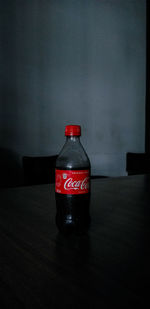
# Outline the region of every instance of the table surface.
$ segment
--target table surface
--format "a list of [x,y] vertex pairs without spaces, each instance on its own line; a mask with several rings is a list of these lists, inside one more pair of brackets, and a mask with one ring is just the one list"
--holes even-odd
[[93,179],[91,186],[91,205],[90,210],[92,221],[90,229],[87,235],[65,237],[59,233],[55,224],[55,202],[54,185],[45,185],[4,189],[0,189],[0,308],[22,309],[27,308],[108,308],[134,308],[138,305],[145,309],[150,306],[145,304],[149,299],[150,263],[150,175],[145,175],[105,179]]

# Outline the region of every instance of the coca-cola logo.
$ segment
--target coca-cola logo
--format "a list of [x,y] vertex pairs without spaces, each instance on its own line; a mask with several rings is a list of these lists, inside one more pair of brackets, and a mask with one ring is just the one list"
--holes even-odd
[[56,169],[55,187],[55,191],[58,193],[65,194],[85,194],[89,192],[90,183],[90,179],[89,174],[90,176],[89,170],[60,170]]
[[74,190],[83,190],[87,189],[85,190],[89,189],[89,177],[87,177],[82,180],[72,180],[74,179],[70,177],[70,178],[67,179],[64,184],[64,189],[67,190],[73,189]]

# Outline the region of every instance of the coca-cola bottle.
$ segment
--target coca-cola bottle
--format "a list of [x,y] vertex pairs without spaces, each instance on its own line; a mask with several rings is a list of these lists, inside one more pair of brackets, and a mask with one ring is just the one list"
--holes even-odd
[[88,228],[90,224],[89,203],[90,205],[90,162],[88,157],[83,147],[80,142],[81,128],[79,125],[68,125],[65,129],[66,142],[61,151],[56,161],[55,180],[55,186],[56,208],[56,223],[58,228],[61,232],[68,233],[74,232],[77,233],[84,233]]

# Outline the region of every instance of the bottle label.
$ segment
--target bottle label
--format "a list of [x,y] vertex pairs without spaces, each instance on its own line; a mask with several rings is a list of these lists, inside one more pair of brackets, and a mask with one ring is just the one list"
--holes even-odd
[[89,170],[62,170],[56,169],[55,172],[55,189],[56,193],[65,194],[85,194],[89,192],[89,184],[90,174]]

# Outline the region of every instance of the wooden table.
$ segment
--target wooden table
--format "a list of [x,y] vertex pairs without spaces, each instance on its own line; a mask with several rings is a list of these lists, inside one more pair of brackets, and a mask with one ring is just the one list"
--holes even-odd
[[0,189],[0,308],[22,309],[39,308],[92,308],[134,308],[138,305],[142,308],[149,308],[150,262],[150,176],[136,176],[92,180],[91,214],[92,222],[88,235],[64,237],[57,230],[55,223],[55,202],[54,185],[46,185],[5,189]]

